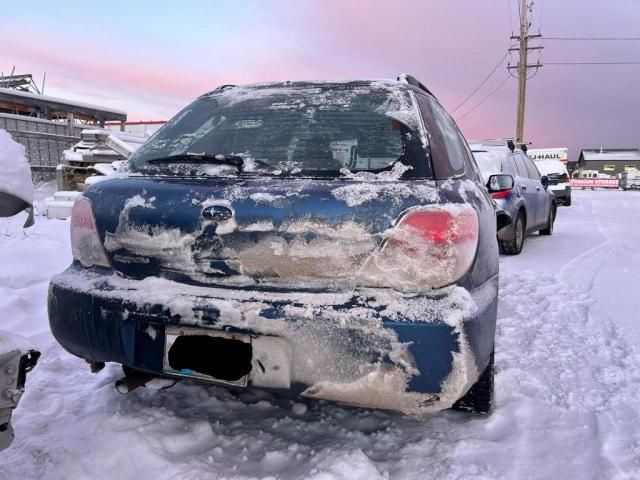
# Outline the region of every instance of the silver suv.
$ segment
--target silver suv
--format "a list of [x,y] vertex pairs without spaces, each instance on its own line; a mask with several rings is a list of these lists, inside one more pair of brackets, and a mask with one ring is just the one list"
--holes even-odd
[[549,181],[546,176],[542,176],[533,161],[527,156],[525,151],[515,149],[513,142],[509,141],[474,143],[470,145],[484,181],[488,182],[491,175],[500,174],[507,174],[513,177],[513,188],[490,193],[498,206],[508,213],[513,220],[511,224],[498,232],[498,241],[502,253],[513,255],[519,254],[522,250],[527,234],[539,231],[541,235],[552,235],[557,209],[557,202],[555,196],[548,189]]

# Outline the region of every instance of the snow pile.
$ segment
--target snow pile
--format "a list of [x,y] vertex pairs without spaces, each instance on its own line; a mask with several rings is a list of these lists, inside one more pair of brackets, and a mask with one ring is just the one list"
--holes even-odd
[[13,140],[9,133],[4,130],[0,129],[0,192],[6,193],[17,197],[30,205],[33,203],[33,186],[30,167],[25,155],[25,150],[23,146]]
[[17,350],[22,354],[24,354],[30,350],[35,349],[33,343],[23,336],[14,334],[8,331],[0,330],[0,357],[7,353]]

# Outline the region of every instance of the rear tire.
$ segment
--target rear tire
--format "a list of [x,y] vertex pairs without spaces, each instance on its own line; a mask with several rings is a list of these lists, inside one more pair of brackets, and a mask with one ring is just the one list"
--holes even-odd
[[557,207],[553,204],[550,209],[549,214],[547,225],[546,229],[541,229],[540,231],[540,235],[552,235],[556,215]]
[[460,399],[452,406],[452,410],[461,411],[479,414],[489,414],[492,408],[494,395],[494,353],[492,350],[489,363],[477,381],[464,396]]
[[526,223],[523,212],[519,212],[513,229],[513,237],[509,240],[499,240],[499,244],[502,252],[508,255],[517,255],[521,253],[526,237]]

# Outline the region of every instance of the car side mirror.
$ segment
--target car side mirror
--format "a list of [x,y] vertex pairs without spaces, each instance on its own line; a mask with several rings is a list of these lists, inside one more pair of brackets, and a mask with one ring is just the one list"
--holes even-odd
[[540,180],[544,188],[547,189],[549,185],[549,178],[545,175],[543,175]]
[[512,176],[508,174],[494,174],[489,177],[486,187],[489,193],[495,193],[499,192],[512,190],[514,186],[514,180]]
[[21,198],[11,193],[0,191],[0,217],[10,217],[15,215],[24,210],[26,210],[29,215],[23,227],[24,228],[31,227],[34,223],[34,219],[33,206],[31,205]]

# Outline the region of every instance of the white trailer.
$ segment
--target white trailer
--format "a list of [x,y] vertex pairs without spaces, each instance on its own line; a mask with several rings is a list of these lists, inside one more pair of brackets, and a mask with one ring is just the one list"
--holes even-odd
[[623,190],[634,189],[640,189],[640,170],[634,169],[630,169],[620,174],[620,186]]
[[542,148],[538,149],[534,148],[527,149],[527,154],[532,160],[537,161],[552,160],[556,160],[566,164],[568,160],[568,148],[564,147],[559,147],[555,148]]

